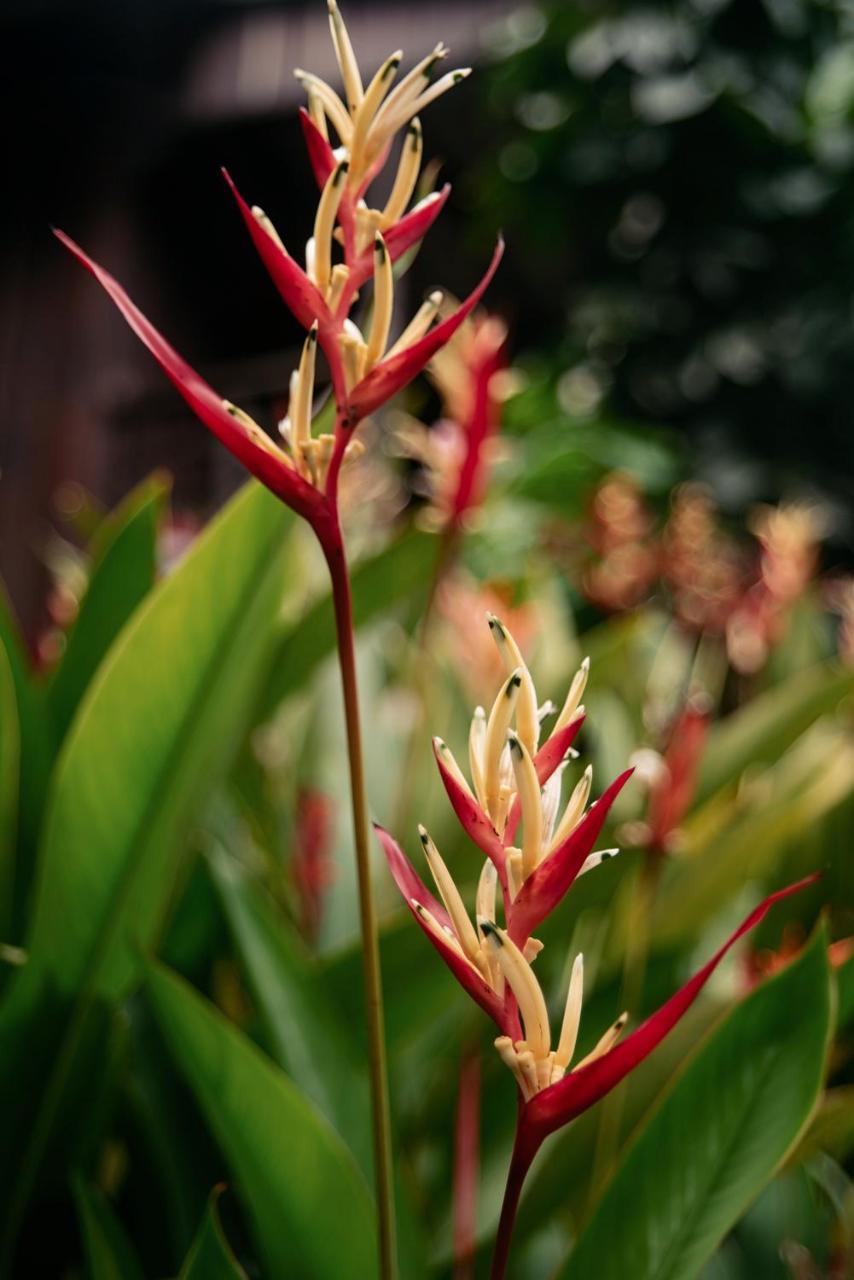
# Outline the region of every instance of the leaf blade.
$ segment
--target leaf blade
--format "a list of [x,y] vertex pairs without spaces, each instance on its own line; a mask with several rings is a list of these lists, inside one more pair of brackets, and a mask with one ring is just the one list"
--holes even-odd
[[[147,990],[155,1016],[175,1059],[193,1089],[198,1102],[233,1171],[260,1252],[271,1275],[298,1274],[308,1280],[333,1280],[341,1274],[341,1241],[347,1241],[347,1274],[355,1280],[372,1280],[376,1273],[373,1208],[368,1189],[347,1149],[322,1116],[260,1050],[180,978],[154,964],[148,970]],[[330,1231],[324,1211],[333,1206],[335,1229]]]
[[831,1006],[825,932],[820,928],[798,960],[739,1005],[696,1053],[635,1138],[617,1172],[601,1198],[560,1275],[560,1280],[577,1280],[592,1275],[607,1280],[630,1274],[637,1280],[688,1280],[696,1275],[717,1244],[780,1165],[808,1121],[819,1096],[830,1032]]

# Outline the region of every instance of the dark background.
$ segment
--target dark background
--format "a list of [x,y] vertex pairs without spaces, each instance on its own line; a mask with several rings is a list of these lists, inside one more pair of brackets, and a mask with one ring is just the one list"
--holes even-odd
[[[531,364],[560,411],[549,429],[571,431],[576,419],[672,430],[682,469],[712,482],[725,510],[739,516],[752,501],[800,493],[824,498],[832,562],[851,561],[854,448],[851,434],[854,248],[854,31],[843,5],[795,0],[698,0],[667,6],[636,5],[358,4],[345,10],[366,67],[387,53],[389,13],[409,58],[444,37],[460,62],[479,62],[479,74],[429,110],[426,153],[441,155],[455,194],[410,275],[413,294],[438,281],[462,291],[480,269],[498,224],[507,232],[509,252],[489,299],[512,322],[514,350]],[[7,182],[0,239],[0,571],[30,631],[38,624],[45,583],[44,553],[58,484],[72,478],[109,504],[156,465],[174,472],[176,510],[205,517],[239,479],[232,462],[194,423],[98,291],[50,238],[49,224],[61,225],[118,276],[147,313],[223,394],[263,413],[285,390],[296,332],[255,259],[218,172],[226,163],[249,198],[263,205],[296,253],[309,232],[314,194],[295,118],[300,92],[290,73],[302,61],[333,77],[323,5],[136,2],[120,4],[7,4],[2,12],[4,157]]]

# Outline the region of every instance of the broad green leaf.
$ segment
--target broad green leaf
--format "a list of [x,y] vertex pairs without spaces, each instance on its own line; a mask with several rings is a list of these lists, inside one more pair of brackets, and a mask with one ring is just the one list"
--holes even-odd
[[81,698],[100,663],[123,626],[153,585],[156,566],[156,545],[158,526],[168,488],[163,479],[155,475],[138,486],[100,526],[93,548],[96,559],[78,617],[68,637],[67,648],[49,686],[48,701],[56,743],[62,741]]
[[215,520],[174,573],[159,584],[122,633],[91,686],[65,744],[50,795],[30,949],[33,959],[51,972],[59,988],[72,993],[84,980],[90,993],[117,1000],[127,991],[139,969],[140,949],[149,945],[161,925],[182,866],[181,846],[189,823],[242,736],[270,655],[287,572],[289,513],[265,490],[254,483],[246,487]]
[[246,1274],[235,1258],[222,1229],[217,1204],[223,1188],[214,1188],[209,1200],[201,1226],[181,1269],[179,1280],[245,1280]]
[[367,1175],[370,1171],[369,1097],[365,1072],[355,1053],[350,1032],[324,986],[323,980],[292,926],[250,882],[221,846],[215,844],[208,858],[212,877],[258,1012],[262,1020],[272,1054],[306,1096],[312,1099],[348,1144]]
[[[436,537],[409,530],[383,551],[359,564],[352,573],[354,620],[356,628],[366,625],[395,605],[422,591],[426,592],[438,545]],[[280,643],[269,683],[264,688],[265,707],[272,707],[303,684],[324,658],[335,651],[335,627],[331,595],[327,592],[285,635]]]
[[[0,1013],[0,1087],[26,1073],[31,1086],[15,1115],[8,1142],[23,1153],[11,1197],[7,1197],[7,1248],[47,1148],[65,1108],[75,1117],[82,1105],[74,1084],[95,1049],[96,1014],[127,994],[138,975],[142,955],[160,932],[187,862],[187,827],[245,731],[271,653],[286,576],[290,515],[266,490],[252,482],[211,524],[176,571],[159,584],[123,631],[89,689],[65,743],[53,779],[41,855],[40,875],[27,965],[15,975]],[[94,1056],[91,1074],[97,1079],[101,1061]]]
[[11,939],[12,904],[15,869],[15,849],[18,814],[20,762],[20,725],[12,671],[5,647],[0,638],[0,943]]
[[75,1180],[73,1186],[86,1257],[88,1280],[143,1280],[143,1270],[122,1227],[103,1193],[86,1185],[80,1180]]
[[180,978],[159,966],[150,966],[147,987],[154,1013],[170,1048],[230,1166],[268,1276],[298,1276],[303,1280],[340,1280],[343,1265],[349,1280],[373,1279],[376,1274],[374,1211],[368,1187],[346,1147],[319,1111],[261,1051]]
[[14,939],[19,940],[25,932],[25,915],[35,864],[36,853],[44,809],[44,800],[54,756],[43,688],[32,671],[23,641],[4,590],[0,585],[0,638],[6,653],[14,687],[20,736],[19,745],[19,792],[13,913]]
[[635,1138],[560,1274],[562,1280],[625,1280],[692,1280],[720,1241],[770,1179],[810,1119],[821,1088],[831,1027],[831,1005],[825,929],[820,928],[800,957],[739,1005],[701,1046]]
[[[701,810],[686,823],[683,855],[671,868],[657,899],[653,932],[656,946],[664,947],[689,938],[751,878],[759,879],[774,871],[796,840],[804,838],[820,821],[850,794],[854,785],[854,747],[848,737],[822,724],[800,739],[778,763],[753,780],[730,804],[730,822],[724,822],[717,796],[704,807],[717,810],[709,822]],[[699,839],[692,833],[695,824],[699,829]]]
[[710,734],[699,777],[696,801],[703,801],[719,788],[738,779],[747,766],[770,763],[778,759],[807,728],[822,715],[831,712],[854,692],[854,672],[840,668],[837,664],[823,663],[800,673],[756,698],[715,726]]

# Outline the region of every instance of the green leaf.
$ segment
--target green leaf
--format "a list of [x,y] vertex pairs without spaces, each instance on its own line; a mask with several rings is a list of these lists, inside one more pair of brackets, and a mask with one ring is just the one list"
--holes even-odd
[[634,1140],[560,1274],[562,1280],[625,1280],[692,1280],[718,1244],[772,1176],[808,1122],[819,1097],[831,1028],[831,1008],[826,932],[820,927],[809,945],[791,965],[741,1003],[700,1047]]
[[840,668],[837,664],[823,663],[800,673],[758,697],[714,727],[709,736],[698,782],[696,802],[700,803],[721,787],[738,779],[747,766],[775,762],[816,719],[832,711],[854,692],[854,672]]
[[[653,929],[655,947],[667,947],[695,936],[714,912],[723,908],[748,878],[762,879],[774,873],[795,841],[803,842],[820,821],[850,795],[854,784],[854,748],[848,736],[822,723],[800,738],[778,763],[757,776],[724,804],[716,797],[685,822],[683,855],[671,865],[656,902]],[[815,869],[800,863],[798,873]]]
[[161,926],[183,864],[182,846],[188,825],[241,739],[270,655],[287,569],[289,514],[261,485],[248,485],[215,520],[174,573],[159,584],[122,633],[89,690],[64,747],[51,793],[41,857],[40,880],[29,950],[33,960],[50,971],[59,989],[71,993],[85,981],[90,993],[117,1000],[129,989],[138,971],[141,948],[149,946]]
[[[358,565],[352,573],[354,624],[357,629],[369,623],[393,606],[411,598],[417,592],[426,591],[439,543],[435,537],[415,531],[408,531],[381,552]],[[322,660],[335,651],[335,627],[331,596],[328,591],[285,635],[279,647],[269,683],[264,689],[265,706],[274,706],[295,690],[300,688]]]
[[236,1260],[222,1229],[217,1204],[224,1188],[220,1187],[214,1189],[210,1197],[201,1226],[181,1269],[179,1280],[245,1280],[246,1273]]
[[120,636],[89,689],[65,743],[53,779],[41,853],[40,878],[26,966],[16,974],[0,1012],[0,1088],[11,1087],[26,1071],[29,1087],[3,1139],[22,1154],[12,1193],[4,1199],[8,1217],[4,1246],[8,1249],[50,1140],[68,1127],[86,1101],[74,1096],[74,1079],[101,1071],[95,1024],[137,981],[143,951],[151,947],[163,925],[188,859],[186,836],[189,824],[244,734],[272,651],[286,575],[290,513],[254,481],[213,521],[175,572],[157,586]]
[[13,674],[5,647],[0,638],[0,942],[10,941],[15,867],[15,850],[18,815],[20,760],[20,727]]
[[266,1056],[184,981],[160,966],[150,966],[147,988],[154,1012],[168,1044],[230,1166],[267,1273],[271,1276],[299,1275],[302,1280],[340,1280],[343,1263],[349,1280],[373,1279],[377,1272],[373,1206],[366,1184],[347,1148],[318,1110]]
[[20,736],[18,821],[13,913],[14,937],[17,941],[24,935],[24,913],[28,902],[44,808],[44,800],[54,756],[43,688],[32,672],[24,644],[4,590],[0,587],[0,641],[5,649],[14,687]]
[[49,686],[48,703],[57,744],[62,741],[81,698],[102,660],[123,626],[153,585],[156,567],[156,535],[169,485],[156,474],[138,486],[100,526],[93,547],[96,559],[78,617],[68,637],[67,648]]
[[103,1193],[87,1186],[80,1180],[75,1180],[73,1187],[85,1250],[88,1276],[92,1280],[143,1280],[143,1271],[122,1227]]
[[289,921],[247,880],[234,860],[217,844],[209,854],[209,866],[233,939],[274,1058],[344,1137],[366,1174],[370,1173],[369,1097],[366,1076],[321,977]]

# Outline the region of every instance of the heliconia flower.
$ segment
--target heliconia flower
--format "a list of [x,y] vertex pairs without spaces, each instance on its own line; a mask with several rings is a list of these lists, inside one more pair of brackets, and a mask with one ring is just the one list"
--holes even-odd
[[[308,108],[301,116],[303,132],[320,193],[303,266],[287,249],[270,219],[259,206],[249,206],[226,171],[224,175],[257,251],[282,299],[308,334],[298,367],[291,379],[288,413],[280,426],[281,448],[250,416],[221,398],[196,374],[137,309],[114,279],[60,232],[59,238],[97,278],[196,414],[255,476],[311,523],[328,553],[340,539],[337,504],[338,478],[342,465],[358,456],[363,446],[353,438],[355,427],[411,381],[467,318],[489,284],[504,248],[500,240],[483,280],[460,306],[437,324],[443,294],[434,290],[398,337],[391,332],[394,303],[393,263],[424,236],[447,201],[449,187],[430,193],[410,208],[420,172],[423,141],[418,113],[469,72],[465,68],[432,82],[432,72],[448,51],[439,45],[395,85],[402,53],[391,54],[368,83],[363,81],[345,25],[334,0],[329,0],[330,30],[344,86],[344,98],[310,72],[296,71],[308,94]],[[336,412],[334,431],[315,437],[312,431],[316,346],[326,355]],[[369,186],[385,164],[396,132],[407,130],[391,190],[382,208],[373,209],[365,202]],[[349,315],[362,288],[371,279],[374,297],[365,333]],[[330,125],[338,136],[337,148],[329,142]]]
[[[477,885],[474,916],[469,914],[458,886],[428,831],[419,826],[422,848],[439,896],[433,897],[389,831],[374,826],[393,877],[412,915],[454,976],[500,1030],[494,1046],[516,1080],[520,1097],[516,1138],[493,1264],[493,1280],[504,1276],[517,1203],[528,1168],[546,1137],[600,1100],[657,1047],[686,1012],[725,955],[743,935],[756,926],[775,903],[816,880],[815,876],[768,896],[701,969],[633,1033],[622,1039],[629,1017],[625,1012],[603,1032],[591,1051],[575,1062],[583,999],[583,957],[574,956],[559,1035],[553,1042],[546,997],[532,967],[543,946],[532,931],[554,910],[576,879],[617,854],[617,849],[592,850],[609,810],[633,770],[627,770],[588,808],[592,775],[586,769],[561,808],[561,784],[574,727],[581,723],[589,665],[586,659],[574,677],[550,738],[540,747],[541,722],[556,709],[538,704],[534,682],[513,636],[497,617],[488,614],[488,624],[505,666],[505,675],[489,714],[478,706],[472,721],[469,744],[470,783],[444,742],[434,738],[434,750],[445,789],[464,830],[486,856]],[[519,819],[522,827],[521,846],[511,845]],[[561,748],[543,753],[554,738]],[[677,799],[682,802],[687,786],[678,786]]]
[[694,697],[682,711],[675,723],[662,762],[662,766],[650,789],[646,821],[648,846],[653,852],[665,853],[672,850],[679,826],[692,803],[696,789],[699,771],[709,729],[709,713],[704,701]]

